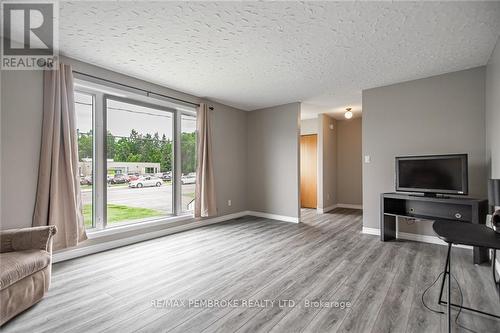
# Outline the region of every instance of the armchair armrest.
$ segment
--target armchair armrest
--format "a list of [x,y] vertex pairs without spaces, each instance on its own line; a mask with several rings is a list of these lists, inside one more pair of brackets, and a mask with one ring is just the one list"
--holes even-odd
[[44,250],[48,252],[52,252],[52,236],[56,234],[57,230],[56,226],[40,226],[31,228],[13,229],[0,231],[0,253],[36,249]]

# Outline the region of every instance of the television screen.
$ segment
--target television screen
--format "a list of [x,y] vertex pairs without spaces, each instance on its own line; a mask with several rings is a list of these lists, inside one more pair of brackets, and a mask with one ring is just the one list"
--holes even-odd
[[441,155],[423,156],[401,157],[396,157],[396,190],[401,191],[432,193],[463,194],[467,194],[468,190],[467,169],[467,154],[459,154],[457,155]]

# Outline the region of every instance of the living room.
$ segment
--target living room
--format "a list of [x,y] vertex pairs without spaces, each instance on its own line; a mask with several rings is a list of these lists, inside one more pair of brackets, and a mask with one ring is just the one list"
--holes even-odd
[[[500,238],[500,2],[185,2],[45,1],[38,3],[2,0],[0,236],[0,308],[2,332],[184,331],[335,332],[492,332],[500,330],[500,261],[495,260]],[[304,138],[314,136],[313,151],[303,144]]]

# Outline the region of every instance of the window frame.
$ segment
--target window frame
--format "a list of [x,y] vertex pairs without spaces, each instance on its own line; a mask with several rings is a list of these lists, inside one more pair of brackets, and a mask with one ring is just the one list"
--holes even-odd
[[[193,212],[182,211],[181,185],[182,168],[181,157],[181,115],[197,116],[195,108],[181,103],[176,103],[160,98],[153,97],[148,94],[140,94],[128,90],[81,79],[76,76],[74,91],[93,96],[92,124],[93,136],[93,151],[92,172],[93,182],[92,205],[93,227],[86,229],[88,233],[108,234],[123,229],[139,229],[149,225],[153,225],[190,219],[194,217]],[[173,148],[172,179],[172,214],[165,216],[139,221],[109,226],[107,222],[107,100],[113,100],[169,112],[173,115],[172,127],[173,132],[172,141]]]
[[96,100],[97,98],[94,92],[86,91],[88,90],[75,89],[75,92],[91,96],[92,100],[92,112],[91,116],[92,136],[93,137],[92,144],[92,195],[91,193],[92,201],[92,228],[87,229],[89,230],[96,229],[97,221],[95,201],[96,203],[96,196],[95,181],[96,177],[95,172],[96,164],[95,166],[96,158],[96,131],[95,133],[96,125]]
[[[194,210],[191,212],[187,210],[183,210],[182,203],[182,170],[182,160],[180,157],[179,174],[180,172],[179,185],[180,183],[179,190],[179,211],[183,214],[194,214]],[[181,113],[179,116],[179,139],[179,143],[180,149],[179,154],[182,154],[182,116],[194,117],[195,121],[196,119],[196,113],[193,114],[189,113]],[[198,134],[197,129],[195,124],[195,164],[197,164],[198,154],[196,145],[198,141]],[[195,167],[195,171],[196,173],[196,169]]]

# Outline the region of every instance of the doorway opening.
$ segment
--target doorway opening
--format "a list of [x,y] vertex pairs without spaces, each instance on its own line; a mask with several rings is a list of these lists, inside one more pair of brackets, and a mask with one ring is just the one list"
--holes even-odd
[[302,210],[313,209],[319,214],[325,214],[337,208],[362,209],[362,117],[358,114],[349,119],[341,115],[320,113],[314,118],[306,117],[300,121],[300,187],[299,203]]
[[309,135],[301,135],[300,140],[300,197],[301,208],[310,208],[317,209],[317,134],[311,134]]

